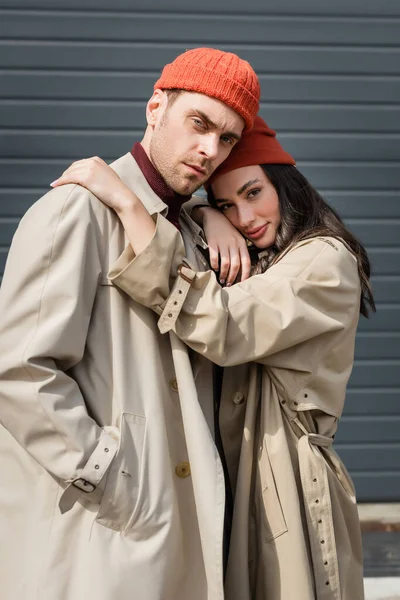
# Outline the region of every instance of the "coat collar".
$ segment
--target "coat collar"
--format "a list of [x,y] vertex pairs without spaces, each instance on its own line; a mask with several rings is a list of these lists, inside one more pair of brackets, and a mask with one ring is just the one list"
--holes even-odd
[[150,214],[162,213],[165,217],[168,211],[168,207],[154,192],[146,180],[137,163],[130,152],[115,161],[110,165],[117,173],[126,186],[137,195]]

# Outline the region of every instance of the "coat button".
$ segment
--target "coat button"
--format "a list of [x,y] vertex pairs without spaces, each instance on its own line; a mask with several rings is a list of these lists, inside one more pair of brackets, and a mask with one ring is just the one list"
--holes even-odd
[[243,393],[239,392],[237,392],[234,397],[233,400],[233,401],[236,405],[240,405],[243,404],[244,400],[244,397]]
[[176,378],[172,378],[170,381],[170,386],[173,391],[177,393],[178,391],[178,385],[177,380]]
[[176,466],[175,471],[176,475],[180,478],[187,478],[191,473],[190,465],[188,461],[185,461],[181,462]]

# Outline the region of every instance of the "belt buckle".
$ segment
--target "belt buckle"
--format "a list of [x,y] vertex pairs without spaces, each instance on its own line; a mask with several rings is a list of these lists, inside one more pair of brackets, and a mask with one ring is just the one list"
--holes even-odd
[[81,491],[85,493],[89,493],[93,492],[96,488],[96,486],[83,478],[76,478],[72,483],[72,485]]

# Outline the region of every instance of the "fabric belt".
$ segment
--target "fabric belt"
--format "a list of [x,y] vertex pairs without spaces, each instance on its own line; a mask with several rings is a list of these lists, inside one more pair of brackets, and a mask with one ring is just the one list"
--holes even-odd
[[329,449],[333,442],[333,438],[313,433],[309,433],[297,417],[294,421],[303,434],[298,440],[298,448],[301,482],[308,528],[314,575],[316,600],[341,600],[338,560],[337,555],[334,530],[331,500],[326,462],[320,448]]

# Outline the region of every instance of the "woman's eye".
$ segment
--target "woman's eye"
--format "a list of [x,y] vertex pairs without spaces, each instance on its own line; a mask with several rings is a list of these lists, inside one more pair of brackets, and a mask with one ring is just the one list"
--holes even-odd
[[227,136],[221,136],[221,140],[225,143],[230,144],[228,145],[233,145],[234,141],[231,137]]
[[257,197],[261,190],[258,188],[248,191],[247,198],[252,198]]
[[225,205],[221,205],[217,208],[223,212],[225,212],[233,205],[227,204],[223,204]]

